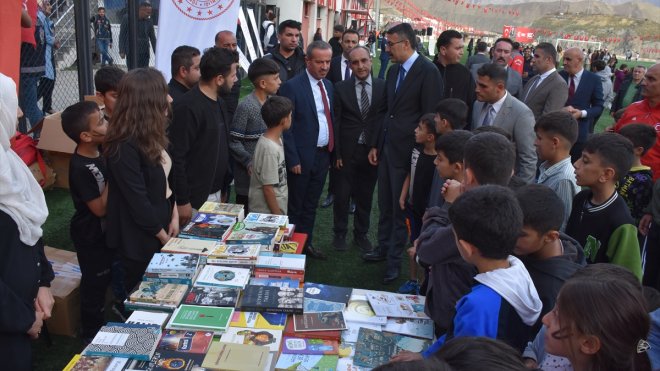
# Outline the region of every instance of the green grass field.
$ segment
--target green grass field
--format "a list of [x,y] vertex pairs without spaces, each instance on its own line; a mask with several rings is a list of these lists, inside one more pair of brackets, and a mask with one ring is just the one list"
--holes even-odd
[[[343,286],[394,291],[407,279],[408,266],[407,257],[403,263],[402,276],[398,281],[388,285],[382,285],[382,279],[384,272],[384,263],[368,264],[362,262],[358,249],[354,247],[345,252],[336,252],[332,246],[332,207],[326,209],[318,208],[315,231],[315,246],[321,248],[328,256],[328,260],[324,261],[309,259],[306,275],[306,281],[331,284]],[[54,247],[73,251],[73,246],[69,236],[69,223],[74,211],[71,199],[68,190],[54,189],[45,192],[50,214],[44,226],[44,239],[47,245]],[[81,352],[82,348],[79,339],[61,336],[52,336],[53,346],[47,346],[43,340],[36,341],[34,348],[35,370],[61,370],[75,353]],[[378,210],[375,200],[371,216],[371,227],[370,236],[372,243],[376,243],[375,234],[377,228]],[[600,131],[614,122],[606,110],[597,124],[596,130]],[[241,96],[247,95],[251,90],[251,83],[245,78],[242,85]],[[380,65],[378,58],[373,58],[373,74],[379,73]],[[116,320],[112,315],[108,314],[108,320]],[[464,54],[463,64],[467,58],[467,53]],[[653,63],[641,63],[649,66]],[[350,232],[347,241],[351,240]],[[349,221],[350,226],[352,222],[352,216]]]

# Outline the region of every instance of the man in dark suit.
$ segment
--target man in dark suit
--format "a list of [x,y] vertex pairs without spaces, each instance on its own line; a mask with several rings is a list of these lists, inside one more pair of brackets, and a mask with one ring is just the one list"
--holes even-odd
[[343,51],[340,55],[332,58],[329,72],[327,78],[329,80],[335,84],[340,81],[346,80],[351,78],[351,69],[348,58],[349,52],[359,44],[359,36],[358,32],[352,29],[348,29],[342,35],[340,44]]
[[370,224],[370,217],[373,195],[377,179],[377,166],[370,164],[367,155],[377,139],[377,134],[374,129],[379,127],[386,111],[385,90],[385,81],[371,77],[372,60],[369,51],[366,47],[358,46],[349,53],[349,59],[351,63],[352,79],[339,82],[335,85],[335,116],[336,160],[335,164],[337,171],[334,208],[334,245],[337,250],[347,250],[346,238],[349,209],[349,200],[352,195],[356,205],[353,236],[355,244],[364,252],[372,251],[372,246],[367,236]]
[[334,150],[333,109],[333,84],[325,78],[329,70],[332,53],[331,46],[324,41],[314,41],[307,47],[306,64],[306,71],[290,79],[280,87],[279,95],[289,98],[294,106],[291,128],[284,133],[283,137],[289,189],[288,214],[292,224],[296,224],[296,230],[308,235],[308,241],[304,251],[308,256],[324,259],[325,255],[313,245],[313,231],[318,203],[323,189],[330,162],[330,153]]
[[555,47],[549,43],[544,42],[538,44],[534,51],[532,59],[532,67],[536,74],[528,81],[523,90],[522,96],[522,100],[532,111],[536,120],[541,116],[547,113],[559,110],[563,107],[568,97],[568,92],[566,83],[556,70],[556,63],[557,53]]
[[399,199],[403,184],[410,167],[410,162],[414,141],[414,132],[420,118],[425,113],[434,112],[434,108],[443,96],[444,87],[438,70],[430,61],[416,52],[417,43],[415,34],[410,24],[403,23],[393,27],[388,31],[387,50],[395,64],[388,70],[386,88],[387,104],[388,110],[379,130],[378,140],[370,151],[369,159],[372,164],[378,164],[378,198],[380,212],[378,236],[378,247],[362,257],[369,261],[381,261],[387,259],[387,268],[383,283],[391,283],[399,277],[402,252],[407,236],[404,213],[399,206]]
[[564,68],[560,73],[561,77],[568,83],[568,97],[564,109],[571,113],[578,122],[579,128],[578,139],[571,150],[572,161],[574,162],[581,157],[584,146],[589,134],[592,133],[595,125],[594,118],[599,116],[602,112],[604,102],[602,85],[599,77],[583,68],[584,56],[582,52],[579,48],[571,48],[565,51],[563,64]]
[[[498,38],[493,47],[492,52],[493,58],[491,63],[497,64],[505,68],[507,72],[506,88],[508,92],[516,98],[520,98],[523,86],[521,74],[510,67],[511,63],[513,60],[513,43],[511,39],[507,38]],[[471,69],[474,81],[477,81],[477,71],[481,66],[481,64],[472,64]]]

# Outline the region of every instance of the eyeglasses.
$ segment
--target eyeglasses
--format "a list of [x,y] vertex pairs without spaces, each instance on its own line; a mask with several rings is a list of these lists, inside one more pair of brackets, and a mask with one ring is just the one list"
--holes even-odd
[[388,41],[387,40],[386,45],[391,48],[392,46],[403,42],[407,40],[402,40],[395,42]]

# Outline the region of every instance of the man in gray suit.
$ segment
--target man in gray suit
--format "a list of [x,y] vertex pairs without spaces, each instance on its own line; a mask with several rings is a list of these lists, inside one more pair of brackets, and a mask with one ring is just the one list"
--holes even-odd
[[476,96],[478,101],[473,105],[472,128],[476,128],[480,126],[496,126],[502,128],[510,134],[516,147],[516,161],[514,174],[527,183],[533,182],[536,170],[537,158],[534,143],[536,136],[534,130],[535,121],[532,111],[523,103],[508,93],[505,84],[507,73],[500,65],[491,63],[482,65],[477,72]]
[[[505,69],[507,74],[505,82],[506,90],[512,95],[517,98],[520,98],[523,88],[521,75],[510,67],[512,59],[513,41],[508,38],[498,38],[493,47],[493,58],[491,63],[499,65]],[[476,82],[477,79],[477,70],[485,64],[475,64],[471,66],[471,71]]]
[[543,42],[538,44],[534,51],[532,62],[532,68],[537,74],[533,77],[525,84],[522,95],[522,101],[531,109],[534,114],[535,120],[547,113],[559,110],[563,108],[568,97],[568,88],[566,83],[556,70],[556,64],[557,52],[555,48],[551,43]]
[[487,44],[482,41],[478,41],[476,49],[477,53],[469,57],[466,63],[466,67],[469,71],[473,65],[487,63],[491,60],[487,54]]

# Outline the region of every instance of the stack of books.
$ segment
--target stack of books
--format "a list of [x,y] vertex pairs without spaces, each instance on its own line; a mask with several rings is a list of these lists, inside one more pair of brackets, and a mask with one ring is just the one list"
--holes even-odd
[[163,253],[155,253],[144,273],[143,279],[146,281],[158,281],[172,283],[177,283],[191,285],[198,271],[199,255],[191,254]]
[[269,224],[256,223],[244,221],[235,224],[224,240],[225,243],[229,245],[237,245],[246,244],[248,245],[257,244],[262,246],[262,250],[273,250],[275,243],[283,238],[283,230],[276,226]]
[[240,222],[244,220],[244,209],[243,205],[238,204],[220,203],[210,201],[206,201],[199,209],[199,213],[213,214],[224,215],[232,217],[236,221]]
[[142,281],[134,291],[129,296],[124,303],[126,308],[130,310],[150,310],[170,312],[174,311],[181,302],[188,290],[189,286],[184,284],[177,284],[153,281]]
[[261,252],[258,257],[255,265],[254,276],[258,278],[286,278],[304,281],[306,261],[306,256],[302,254],[295,254],[268,252]]
[[182,238],[205,239],[220,241],[224,240],[227,236],[236,222],[235,217],[218,214],[209,214],[200,212],[182,229],[179,235]]
[[212,265],[231,266],[245,268],[253,268],[256,262],[258,256],[261,250],[261,245],[257,244],[247,245],[242,244],[238,245],[232,245],[222,244],[209,254],[206,263]]

